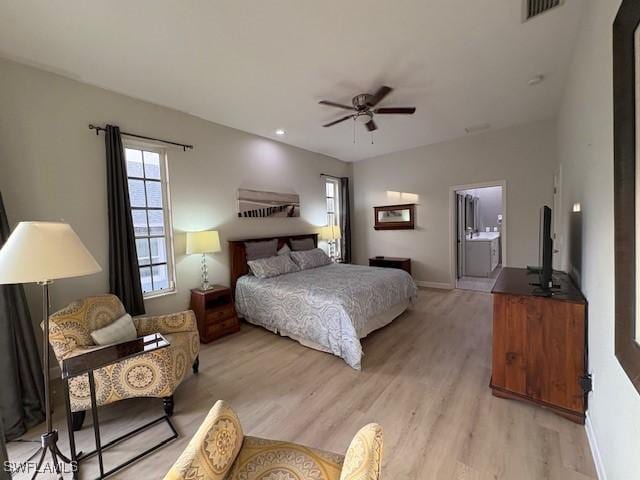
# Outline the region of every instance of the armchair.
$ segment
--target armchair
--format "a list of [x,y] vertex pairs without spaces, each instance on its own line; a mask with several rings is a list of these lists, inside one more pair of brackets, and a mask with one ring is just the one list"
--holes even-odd
[[[199,338],[194,314],[191,310],[167,315],[133,317],[133,321],[139,336],[159,332],[171,343],[170,347],[113,364],[95,371],[97,405],[106,405],[125,398],[142,397],[162,398],[166,415],[173,415],[173,392],[187,375],[188,365],[192,365],[195,374],[198,370]],[[106,326],[125,314],[124,306],[115,295],[98,295],[76,301],[50,316],[49,340],[58,361],[98,348],[93,342],[90,332]],[[91,405],[87,375],[83,375],[69,380],[69,389],[74,431],[82,427],[86,411]]]
[[166,475],[164,480],[338,480],[380,480],[383,442],[381,426],[373,423],[365,426],[357,433],[344,456],[282,441],[272,441],[244,435],[238,416],[228,404],[219,399],[213,407],[185,450]]

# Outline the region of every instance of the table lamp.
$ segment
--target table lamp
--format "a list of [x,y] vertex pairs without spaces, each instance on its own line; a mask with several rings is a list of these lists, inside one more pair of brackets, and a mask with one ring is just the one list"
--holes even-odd
[[186,254],[202,254],[201,269],[201,288],[204,292],[209,289],[210,285],[208,281],[208,273],[206,259],[206,254],[220,252],[221,250],[220,241],[218,231],[212,230],[208,231],[187,232],[186,237]]
[[70,460],[61,453],[57,445],[58,433],[53,429],[51,412],[49,384],[50,380],[49,363],[49,286],[54,280],[82,276],[100,272],[101,268],[83,244],[69,224],[55,222],[20,222],[0,250],[0,284],[36,283],[42,286],[43,318],[43,342],[42,347],[45,395],[46,424],[47,432],[41,435],[41,442],[40,453],[34,478],[38,473],[48,451],[51,455],[57,475],[61,476],[59,459],[70,465]]
[[335,258],[336,248],[335,245],[336,241],[341,238],[341,231],[339,225],[329,225],[321,228],[319,234],[319,239],[327,242],[329,246],[329,254],[333,261]]

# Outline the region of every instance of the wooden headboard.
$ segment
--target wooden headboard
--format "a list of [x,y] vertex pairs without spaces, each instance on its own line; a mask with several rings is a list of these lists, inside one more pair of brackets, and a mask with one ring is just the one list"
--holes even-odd
[[279,249],[287,243],[290,247],[289,240],[298,240],[310,238],[314,240],[314,244],[317,248],[318,242],[318,233],[313,234],[291,235],[231,240],[229,241],[230,263],[230,286],[232,293],[235,299],[235,289],[237,281],[240,277],[250,272],[247,264],[245,243],[265,241],[276,239],[278,240],[277,249]]

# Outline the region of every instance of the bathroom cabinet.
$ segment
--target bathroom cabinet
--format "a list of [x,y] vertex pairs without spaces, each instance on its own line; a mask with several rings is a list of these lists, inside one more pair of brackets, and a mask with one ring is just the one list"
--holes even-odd
[[472,238],[467,237],[465,243],[465,275],[469,276],[484,277],[488,277],[498,265],[500,253],[499,248],[499,234],[481,234]]

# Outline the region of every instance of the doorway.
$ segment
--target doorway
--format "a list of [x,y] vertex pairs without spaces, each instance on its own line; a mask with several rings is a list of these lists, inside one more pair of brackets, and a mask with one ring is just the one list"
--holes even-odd
[[451,188],[452,202],[452,277],[455,281],[455,288],[488,292],[492,289],[506,259],[506,185],[504,181],[457,186]]

